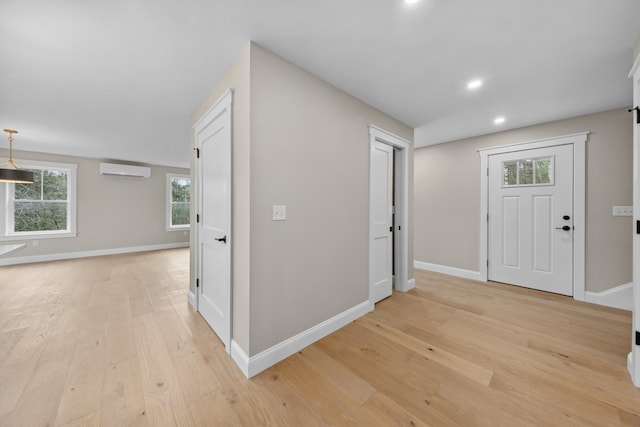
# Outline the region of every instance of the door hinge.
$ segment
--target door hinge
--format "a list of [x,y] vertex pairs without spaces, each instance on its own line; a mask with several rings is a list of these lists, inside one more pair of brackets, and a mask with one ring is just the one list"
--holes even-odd
[[636,106],[637,107],[627,110],[630,112],[636,111],[636,124],[640,124],[640,107]]
[[389,228],[390,233],[391,232],[393,232],[393,228],[391,225]]
[[640,331],[636,331],[635,334],[635,345],[640,346]]
[[196,153],[196,158],[200,158],[200,152],[199,148],[194,148],[194,149]]
[[196,214],[196,222],[199,223],[200,221],[200,215],[198,214]]
[[489,214],[487,214],[487,222],[489,222]]
[[199,279],[196,279],[196,288],[199,288]]
[[488,268],[489,265],[489,260],[487,258],[486,264]]
[[395,206],[393,206],[391,207],[392,213],[393,214],[395,214]]
[[401,230],[401,226],[399,224],[398,228],[399,232]]

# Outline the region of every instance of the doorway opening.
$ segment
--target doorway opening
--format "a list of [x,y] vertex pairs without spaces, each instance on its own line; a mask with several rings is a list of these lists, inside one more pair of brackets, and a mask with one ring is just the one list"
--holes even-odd
[[[507,244],[514,246],[520,237],[509,239],[504,236],[509,233],[517,234],[519,216],[510,214],[526,208],[526,214],[532,217],[536,210],[540,213],[539,226],[544,225],[545,233],[535,234],[529,239],[538,239],[526,253],[519,254],[520,258],[527,257],[529,262],[539,255],[539,265],[548,266],[555,261],[551,259],[546,263],[547,250],[538,250],[546,242],[550,252],[558,250],[559,245],[571,237],[572,243],[567,256],[573,261],[570,271],[562,280],[569,280],[567,291],[562,293],[573,295],[574,299],[585,301],[585,295],[585,147],[588,133],[582,133],[553,138],[479,150],[481,165],[480,171],[481,193],[480,228],[480,270],[481,280],[486,281],[490,279],[490,264],[508,261],[514,265],[521,260],[513,255],[515,250],[495,250],[496,245]],[[509,190],[510,182],[505,181],[509,168],[535,166],[538,158],[541,165],[550,165],[555,159],[555,153],[550,156],[539,153],[567,145],[570,149],[568,162],[573,164],[572,173],[566,178],[573,187],[573,196],[565,210],[573,212],[554,213],[551,193],[529,194],[530,201],[526,204],[521,203],[516,195],[506,194]],[[492,180],[495,187],[499,181],[499,188],[494,189],[493,194],[503,198],[503,203],[490,200]],[[529,183],[516,181],[512,188],[525,188]],[[501,259],[499,253],[509,254],[510,260]],[[505,222],[501,214],[514,217]],[[499,236],[491,236],[498,229]],[[528,283],[515,283],[526,287]],[[495,176],[491,177],[491,168]],[[515,268],[507,269],[515,272]],[[568,231],[562,227],[569,227]]]
[[196,155],[195,170],[196,218],[195,231],[196,289],[196,308],[223,343],[227,352],[231,351],[232,312],[232,279],[231,272],[233,235],[232,226],[232,120],[233,90],[229,89],[198,121],[194,126]]
[[369,294],[370,308],[373,309],[375,303],[391,295],[393,287],[399,291],[407,291],[414,286],[408,279],[408,238],[407,233],[408,221],[409,153],[410,143],[404,139],[370,124],[369,128],[370,142],[369,246]]

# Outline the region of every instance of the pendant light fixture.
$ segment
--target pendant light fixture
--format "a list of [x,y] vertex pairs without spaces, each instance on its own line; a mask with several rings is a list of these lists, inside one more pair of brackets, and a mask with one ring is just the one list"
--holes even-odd
[[30,184],[35,182],[34,173],[31,171],[18,168],[18,167],[13,160],[12,153],[13,135],[18,133],[18,131],[9,129],[4,129],[5,132],[9,133],[9,161],[0,167],[0,182],[21,183],[26,183]]

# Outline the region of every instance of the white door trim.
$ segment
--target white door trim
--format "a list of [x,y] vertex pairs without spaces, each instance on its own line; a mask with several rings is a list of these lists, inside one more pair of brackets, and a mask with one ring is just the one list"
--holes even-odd
[[488,281],[488,270],[487,266],[488,252],[488,228],[487,224],[488,212],[488,157],[492,155],[525,150],[571,144],[573,145],[574,178],[574,197],[573,204],[574,228],[573,269],[573,299],[585,301],[585,226],[586,212],[585,208],[586,186],[586,162],[585,152],[588,132],[519,143],[504,146],[487,148],[478,150],[480,157],[480,175],[481,197],[480,222],[480,275],[482,281]]
[[[193,126],[195,134],[195,149],[199,151],[201,147],[197,135],[219,116],[227,112],[226,125],[230,130],[231,148],[228,163],[230,190],[228,209],[229,227],[227,231],[227,243],[229,254],[229,284],[228,301],[225,301],[229,320],[226,326],[226,337],[223,341],[228,354],[231,350],[233,312],[232,314],[233,284],[233,219],[232,212],[233,190],[233,112],[233,100],[234,90],[229,88],[220,97],[200,118]],[[195,181],[193,191],[195,198],[196,214],[199,215],[202,211],[202,196],[201,192],[202,174],[197,158],[194,167]],[[195,227],[195,241],[196,279],[202,278],[202,266],[200,250],[200,223],[196,222]],[[200,312],[200,289],[196,289],[196,299],[195,304],[196,310]]]
[[[409,154],[410,142],[400,137],[373,125],[369,125],[369,153],[371,153],[374,142],[378,141],[392,146],[397,149],[394,168],[395,180],[395,227],[394,232],[395,244],[395,290],[405,292],[415,286],[408,280],[408,239],[407,230],[408,224],[409,176]],[[374,309],[374,303],[372,299],[373,289],[373,252],[371,243],[373,236],[371,213],[372,209],[371,204],[372,200],[371,187],[372,178],[371,157],[369,161],[370,168],[369,189],[369,239],[368,243],[369,251],[369,298],[370,310]]]
[[[634,208],[633,227],[631,231],[633,235],[633,275],[632,298],[632,314],[631,351],[628,355],[627,361],[627,365],[632,381],[636,387],[640,387],[640,347],[636,337],[636,331],[640,331],[640,237],[636,229],[637,223],[640,219],[640,124],[637,124],[635,119],[640,112],[635,111],[630,119],[633,124],[633,199]],[[632,79],[633,95],[634,108],[640,104],[640,56],[636,58],[628,77]]]

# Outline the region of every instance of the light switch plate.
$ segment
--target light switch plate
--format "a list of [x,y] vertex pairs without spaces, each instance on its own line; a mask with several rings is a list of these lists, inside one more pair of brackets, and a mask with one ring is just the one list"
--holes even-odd
[[273,205],[273,215],[272,217],[273,221],[282,221],[286,220],[286,205]]
[[613,216],[633,216],[633,207],[631,206],[614,206],[613,209]]

